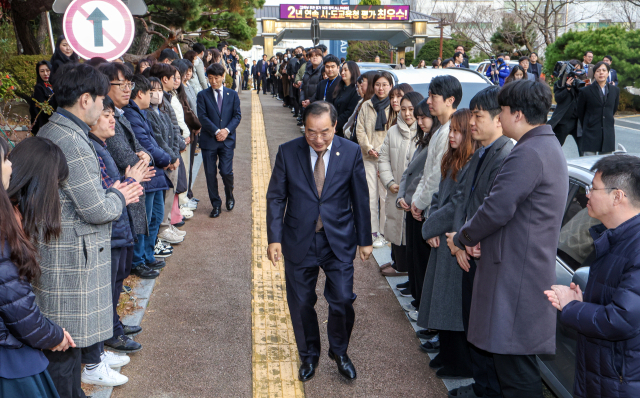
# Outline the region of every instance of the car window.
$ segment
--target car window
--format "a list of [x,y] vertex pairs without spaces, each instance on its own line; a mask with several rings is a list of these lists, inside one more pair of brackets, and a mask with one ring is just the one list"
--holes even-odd
[[594,249],[593,240],[589,232],[591,227],[600,223],[598,220],[590,217],[586,206],[588,200],[586,196],[585,186],[576,182],[572,182],[566,211],[562,223],[557,252],[558,257],[565,263],[575,271],[579,268],[586,265],[585,262],[590,256]]

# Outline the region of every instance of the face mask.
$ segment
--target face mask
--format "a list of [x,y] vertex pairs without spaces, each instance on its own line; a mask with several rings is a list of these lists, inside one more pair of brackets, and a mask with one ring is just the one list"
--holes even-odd
[[161,92],[151,92],[151,96],[150,103],[154,105],[159,105],[161,104],[163,100],[163,96]]
[[301,58],[302,56],[302,54],[300,53],[296,54],[295,53],[296,58]]

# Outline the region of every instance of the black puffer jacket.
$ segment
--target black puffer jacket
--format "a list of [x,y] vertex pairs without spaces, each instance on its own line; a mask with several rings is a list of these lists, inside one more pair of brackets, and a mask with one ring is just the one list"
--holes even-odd
[[29,282],[19,278],[18,271],[15,265],[10,259],[10,250],[8,244],[4,243],[0,247],[0,345],[4,348],[19,348],[25,345],[38,349],[49,349],[61,343],[64,336],[62,328],[43,316],[35,302],[35,296]]
[[301,88],[301,101],[308,100],[312,103],[316,101],[316,93],[317,87],[319,83],[322,79],[322,75],[320,72],[323,66],[322,63],[314,69],[310,68],[311,64],[308,65],[303,78],[303,82]]

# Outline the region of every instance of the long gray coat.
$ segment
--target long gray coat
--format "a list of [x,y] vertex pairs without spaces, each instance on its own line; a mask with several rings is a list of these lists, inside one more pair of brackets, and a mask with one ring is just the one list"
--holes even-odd
[[[399,185],[400,187],[397,195],[397,199],[404,198],[407,204],[411,205],[412,201],[412,197],[420,181],[424,171],[424,164],[425,164],[428,152],[428,146],[423,147],[419,146],[414,153],[412,159],[403,173]],[[415,145],[414,141],[411,145]]]
[[63,183],[59,192],[61,204],[61,236],[47,244],[39,238],[38,250],[41,257],[40,266],[42,274],[34,286],[38,306],[43,314],[52,321],[64,328],[70,333],[78,347],[87,347],[101,341],[111,338],[113,334],[113,317],[111,283],[111,222],[119,218],[125,205],[124,197],[115,189],[103,190],[101,183],[101,174],[95,150],[84,131],[69,119],[55,112],[37,135],[51,140],[60,147],[66,157],[69,169],[69,179]]
[[469,247],[481,242],[481,253],[474,281],[469,326],[468,341],[478,347],[491,353],[518,355],[555,354],[556,320],[556,311],[549,303],[543,292],[556,282],[556,250],[568,192],[568,174],[566,161],[559,143],[550,126],[544,125],[534,128],[525,134],[507,157],[496,177],[490,193],[473,217],[459,230],[460,242]]
[[[148,153],[137,140],[129,122],[123,115],[120,116],[116,115],[115,136],[106,140],[107,149],[116,163],[121,175],[124,175],[127,167],[136,165],[140,161],[136,153],[142,151]],[[145,195],[140,197],[139,202],[130,204],[128,208],[136,234],[141,234],[148,235],[148,224],[145,205]],[[150,155],[152,163],[154,158]]]
[[438,236],[440,240],[440,247],[431,249],[425,275],[419,311],[418,325],[426,329],[457,331],[463,331],[462,314],[462,269],[458,266],[456,257],[452,256],[446,242],[447,238],[445,234],[453,231],[453,218],[455,211],[451,198],[463,185],[465,179],[469,176],[469,162],[457,173],[455,182],[451,177],[451,171],[448,172],[447,177],[440,182],[438,191],[433,196],[428,217],[422,226],[422,235],[425,240]]

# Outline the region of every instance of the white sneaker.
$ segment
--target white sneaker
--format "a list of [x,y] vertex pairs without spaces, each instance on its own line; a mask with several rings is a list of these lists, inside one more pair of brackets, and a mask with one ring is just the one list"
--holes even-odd
[[114,353],[110,351],[105,351],[101,356],[101,362],[105,363],[111,368],[116,368],[121,367],[126,365],[130,362],[130,358],[126,355],[119,355]]
[[198,206],[192,206],[192,201],[191,203],[190,201],[186,203],[181,205],[180,206],[181,210],[183,208],[193,211],[195,211],[197,207]]
[[165,230],[158,234],[158,238],[159,238],[168,242],[172,244],[176,244],[181,243],[184,239],[184,237],[178,235],[169,228],[165,229]]
[[408,312],[409,319],[410,317],[413,321],[417,321],[418,319],[418,312],[419,311],[416,310]]
[[180,230],[176,227],[173,225],[172,224],[169,228],[176,234],[183,237],[186,236],[187,232],[185,231]]
[[379,235],[374,239],[373,243],[373,247],[376,248],[381,248],[385,246],[386,242],[386,240],[381,236],[383,235]]
[[101,362],[96,369],[90,370],[84,369],[81,376],[81,382],[88,384],[113,387],[122,385],[128,382],[128,377],[121,374],[110,368],[105,362]]
[[193,212],[190,210],[184,207],[181,207],[180,209],[180,213],[185,219],[189,219],[193,217]]
[[192,199],[188,200],[190,201],[186,203],[187,207],[192,208],[193,210],[197,209],[198,203],[197,201],[192,198]]

